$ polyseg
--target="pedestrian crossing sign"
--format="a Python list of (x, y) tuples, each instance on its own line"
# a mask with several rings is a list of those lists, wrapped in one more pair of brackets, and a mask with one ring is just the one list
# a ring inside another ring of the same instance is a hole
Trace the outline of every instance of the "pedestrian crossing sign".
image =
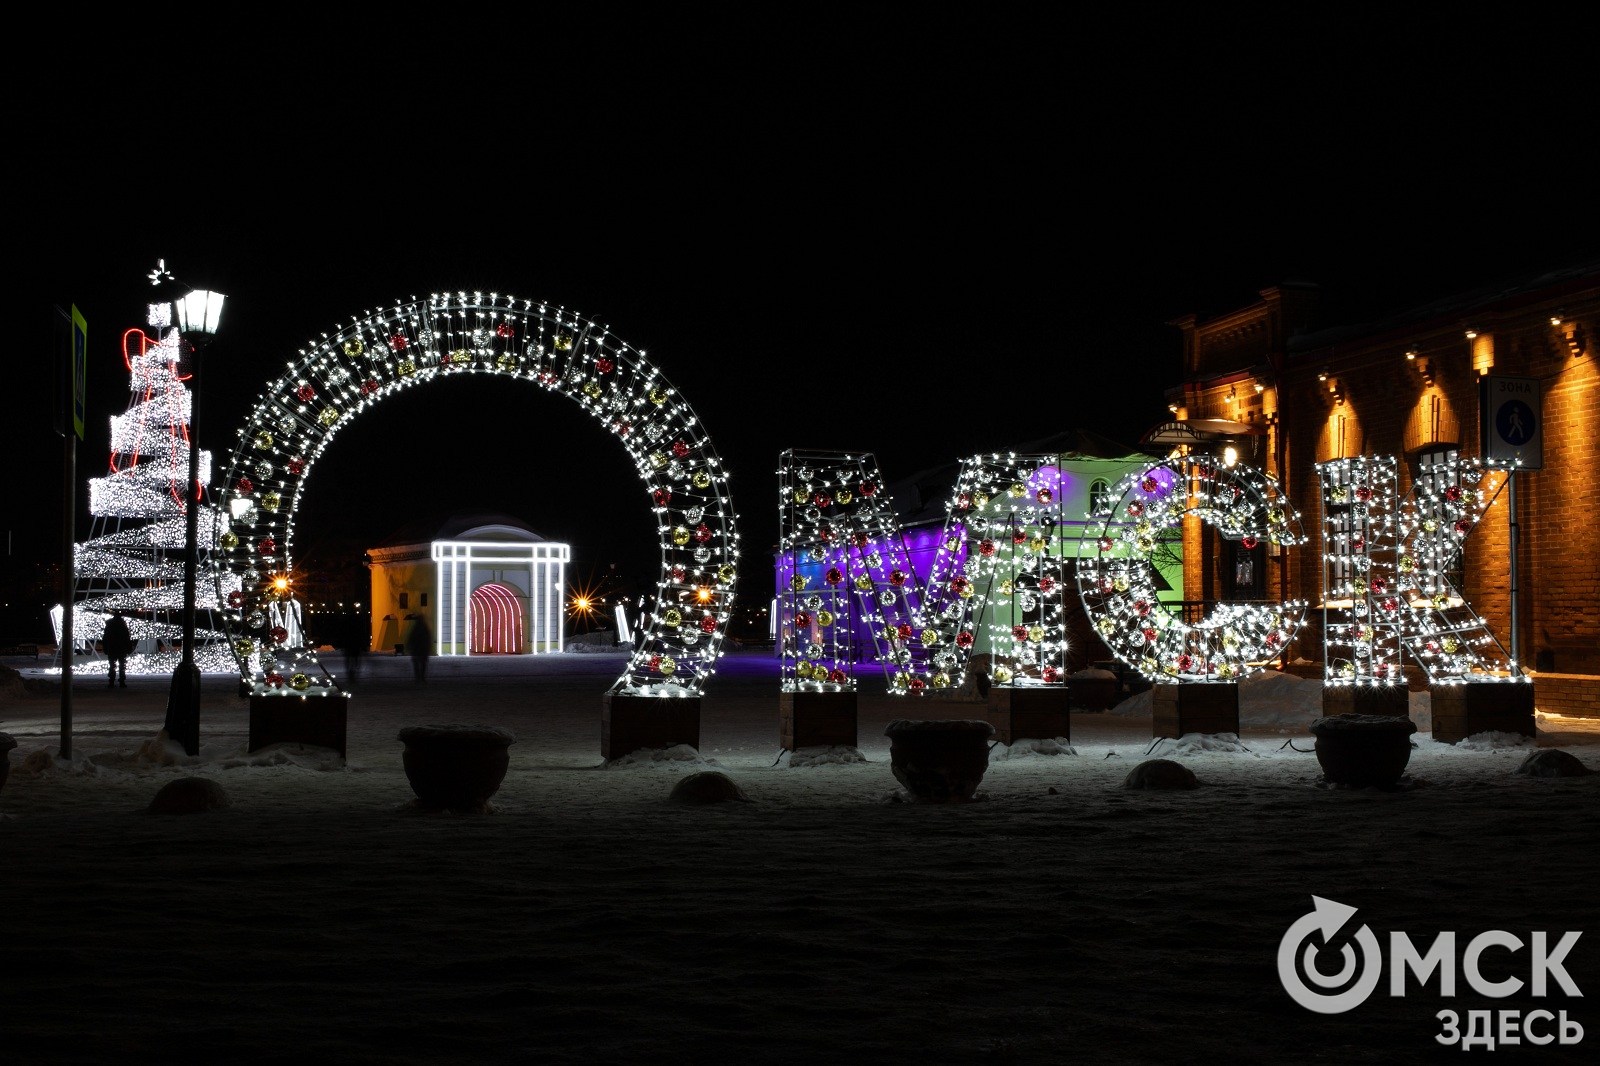
[(1542, 398), (1539, 378), (1525, 377), (1485, 376), (1480, 382), (1480, 427), (1482, 454), (1485, 459), (1507, 462), (1519, 462), (1522, 469), (1542, 469)]

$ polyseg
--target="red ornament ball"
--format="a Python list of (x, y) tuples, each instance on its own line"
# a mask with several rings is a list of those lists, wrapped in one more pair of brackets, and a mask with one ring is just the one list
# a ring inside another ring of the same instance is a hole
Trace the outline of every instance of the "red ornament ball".
[(704, 633), (709, 634), (715, 631), (717, 624), (715, 617), (711, 615), (706, 615), (701, 620), (699, 624), (700, 628)]
[(246, 476), (240, 476), (236, 482), (236, 489), (240, 494), (247, 495), (253, 492), (254, 488), (252, 480)]
[(836, 585), (843, 581), (843, 572), (837, 567), (832, 567), (825, 573), (825, 581), (831, 585)]

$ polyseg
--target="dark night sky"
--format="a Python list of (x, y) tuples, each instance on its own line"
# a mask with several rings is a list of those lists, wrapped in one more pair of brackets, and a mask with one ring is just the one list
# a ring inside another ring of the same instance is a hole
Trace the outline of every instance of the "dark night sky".
[[(422, 71), (385, 70), (376, 40), (341, 68), (334, 44), (278, 60), (269, 86), (261, 78), (264, 52), (233, 51), (203, 71), (228, 86), (209, 94), (195, 71), (164, 95), (103, 79), (18, 85), (21, 142), (38, 151), (13, 188), (13, 269), (22, 274), (24, 351), (39, 353), (53, 306), (77, 303), (91, 325), (90, 415), (79, 474), (104, 469), (110, 417), (129, 402), (118, 337), (141, 321), (158, 257), (185, 283), (231, 296), (223, 332), (207, 355), (201, 441), (223, 456), (252, 399), (312, 339), (379, 305), (443, 290), (494, 290), (577, 309), (650, 354), (699, 414), (726, 464), (751, 566), (776, 534), (775, 464), (785, 447), (873, 450), (890, 479), (969, 454), (1083, 427), (1129, 443), (1166, 414), (1160, 391), (1180, 376), (1175, 316), (1227, 312), (1286, 278), (1323, 284), (1340, 320), (1364, 317), (1591, 253), (1596, 246), (1589, 136), (1559, 135), (1588, 95), (1553, 63), (1463, 69), (1446, 42), (1419, 51), (1408, 27), (1283, 27), (1284, 39), (1193, 38), (1194, 27), (986, 24), (863, 28), (760, 47), (638, 38), (561, 59), (515, 50), (519, 63), (460, 62)], [(446, 508), (510, 510), (580, 549), (575, 575), (612, 560), (653, 573), (656, 558), (644, 495), (620, 445), (562, 398), (476, 379), (408, 391), (347, 427), (316, 469), (296, 525), (302, 550), (326, 529), (376, 542), (429, 499)], [(2, 430), (13, 463), (2, 520), (19, 558), (59, 555), (62, 446), (49, 429), (47, 360), (19, 352), (16, 415)], [(210, 138), (183, 142), (172, 117), (189, 107), (217, 121)]]

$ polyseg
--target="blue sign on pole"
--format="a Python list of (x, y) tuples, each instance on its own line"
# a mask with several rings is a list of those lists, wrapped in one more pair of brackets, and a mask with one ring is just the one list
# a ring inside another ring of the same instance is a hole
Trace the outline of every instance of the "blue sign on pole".
[(1538, 378), (1489, 376), (1482, 379), (1480, 385), (1480, 413), (1481, 449), (1484, 458), (1507, 462), (1519, 461), (1523, 469), (1542, 470), (1542, 402), (1540, 382)]

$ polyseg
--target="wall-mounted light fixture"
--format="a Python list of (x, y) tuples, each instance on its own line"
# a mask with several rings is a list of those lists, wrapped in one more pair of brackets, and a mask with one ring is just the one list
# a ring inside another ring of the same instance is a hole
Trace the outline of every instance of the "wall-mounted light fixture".
[(1176, 403), (1169, 403), (1168, 408), (1170, 413), (1176, 414), (1179, 409), (1179, 405)]
[(1259, 381), (1254, 381), (1254, 391), (1258, 394), (1264, 393), (1265, 388), (1265, 384)]
[(1478, 331), (1469, 327), (1464, 333), (1466, 339), (1473, 340), (1478, 337)]
[[(1557, 326), (1572, 358), (1580, 358), (1587, 353), (1588, 345), (1587, 335), (1581, 324), (1574, 320), (1567, 320), (1563, 317)], [(1557, 322), (1553, 317), (1552, 322)]]
[(1329, 377), (1329, 371), (1325, 368), (1319, 372), (1318, 377), (1319, 382), (1327, 382)]
[(1416, 347), (1406, 349), (1405, 356), (1408, 361), (1414, 362), (1420, 354)]

